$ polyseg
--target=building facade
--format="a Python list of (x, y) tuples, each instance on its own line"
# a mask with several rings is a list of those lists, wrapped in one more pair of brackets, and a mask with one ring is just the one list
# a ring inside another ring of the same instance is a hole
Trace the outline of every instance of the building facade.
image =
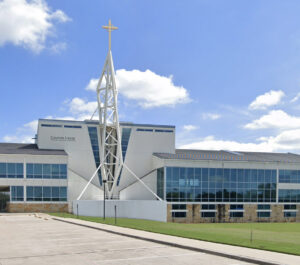
[(163, 166), (161, 170), (164, 174), (157, 174), (160, 179), (158, 190), (162, 190), (161, 194), (168, 203), (168, 221), (191, 222), (223, 222), (294, 221), (299, 221), (300, 217), (298, 212), (300, 208), (300, 185), (299, 156), (294, 154), (241, 152), (217, 151), (176, 150), (175, 154), (154, 154), (155, 160)]
[[(122, 150), (122, 155), (125, 163), (140, 179), (142, 183), (132, 176), (129, 171), (123, 168), (118, 178), (117, 186), (114, 192), (114, 199), (121, 201), (142, 201), (157, 200), (153, 193), (158, 195), (167, 205), (165, 214), (167, 221), (180, 222), (253, 222), (264, 221), (281, 222), (300, 221), (300, 156), (292, 153), (264, 153), (175, 149), (175, 127), (167, 125), (120, 123)], [(13, 212), (40, 211), (74, 211), (72, 202), (78, 197), (100, 164), (99, 123), (93, 120), (75, 121), (40, 119), (35, 144), (20, 144), (0, 143), (0, 209)], [(82, 196), (82, 200), (102, 200), (104, 195), (101, 173), (99, 171)], [(143, 183), (152, 191), (147, 190)]]

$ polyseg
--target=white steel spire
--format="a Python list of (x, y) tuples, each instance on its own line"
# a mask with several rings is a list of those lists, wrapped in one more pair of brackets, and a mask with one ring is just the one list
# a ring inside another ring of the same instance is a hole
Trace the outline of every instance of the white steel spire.
[(119, 195), (114, 193), (115, 188), (122, 169), (123, 168), (126, 170), (135, 178), (151, 193), (159, 200), (163, 200), (153, 191), (124, 163), (122, 155), (121, 139), (119, 122), (117, 100), (118, 92), (116, 86), (115, 74), (111, 50), (111, 32), (119, 28), (112, 25), (110, 19), (108, 26), (102, 26), (102, 28), (107, 29), (109, 34), (109, 47), (102, 73), (97, 85), (97, 96), (99, 119), (100, 143), (99, 149), (100, 155), (100, 163), (96, 170), (76, 200), (80, 200), (87, 188), (90, 184), (97, 174), (100, 169), (103, 182), (103, 189), (105, 189), (108, 199), (113, 199), (113, 195)]
[(117, 27), (112, 26), (110, 19), (109, 21), (109, 25), (101, 28), (107, 29), (109, 34), (109, 47), (108, 52), (102, 72), (101, 76), (98, 82), (97, 89), (97, 95), (100, 131), (100, 164), (102, 164), (101, 171), (103, 182), (103, 188), (107, 190), (108, 198), (112, 198), (114, 187), (115, 187), (123, 165), (123, 161), (121, 145), (121, 139), (118, 115), (117, 100), (118, 92), (116, 88), (115, 74), (111, 50), (111, 31), (116, 30)]

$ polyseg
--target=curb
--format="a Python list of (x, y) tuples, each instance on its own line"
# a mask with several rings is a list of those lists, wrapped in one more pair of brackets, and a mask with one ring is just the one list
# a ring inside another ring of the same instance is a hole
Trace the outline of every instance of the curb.
[(199, 248), (193, 247), (188, 246), (175, 243), (167, 242), (162, 240), (152, 239), (145, 237), (127, 234), (125, 233), (113, 231), (107, 229), (95, 227), (90, 225), (73, 222), (68, 220), (64, 220), (54, 217), (51, 218), (54, 220), (59, 221), (84, 227), (111, 233), (114, 234), (128, 237), (142, 240), (151, 242), (165, 245), (193, 251), (200, 252), (217, 256), (233, 259), (245, 262), (252, 263), (260, 265), (280, 265), (280, 263), (276, 263), (264, 261), (248, 257), (245, 257), (229, 254), (224, 253), (216, 251)]

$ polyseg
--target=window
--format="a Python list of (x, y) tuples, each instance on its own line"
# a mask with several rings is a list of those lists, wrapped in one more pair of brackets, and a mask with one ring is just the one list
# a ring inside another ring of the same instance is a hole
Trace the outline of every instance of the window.
[(216, 213), (214, 212), (201, 212), (201, 217), (204, 218), (215, 218)]
[(203, 204), (202, 206), (202, 210), (215, 210), (216, 209), (216, 205), (212, 204)]
[(159, 132), (168, 133), (172, 133), (175, 131), (171, 130), (165, 130), (159, 129), (155, 129), (155, 132)]
[(41, 124), (42, 127), (62, 127), (62, 125), (52, 124)]
[(186, 208), (186, 204), (172, 204), (172, 208), (171, 213), (172, 211), (172, 217), (186, 217), (186, 212), (187, 212)]
[(161, 168), (157, 169), (157, 195), (162, 199), (164, 199), (164, 168)]
[(128, 148), (128, 145), (131, 133), (131, 128), (123, 128), (122, 131), (122, 138), (121, 142), (122, 150), (123, 160), (125, 160), (127, 148)]
[[(96, 167), (97, 169), (100, 165), (100, 153), (98, 141), (98, 136), (97, 127), (88, 127), (88, 131), (90, 139), (92, 149), (94, 157)], [(98, 170), (98, 177), (100, 184), (101, 185), (102, 185), (102, 181), (101, 170)]]
[(141, 128), (137, 128), (136, 131), (149, 132), (153, 132), (153, 129), (147, 129)]
[(265, 205), (259, 204), (258, 206), (257, 204), (257, 209), (260, 210), (270, 210), (271, 208), (271, 206), (269, 205)]
[(185, 218), (186, 216), (186, 212), (172, 212), (172, 217), (175, 218)]
[(26, 189), (26, 200), (29, 201), (67, 201), (67, 187), (45, 186), (27, 186)]
[(289, 205), (284, 205), (284, 210), (297, 210), (297, 205), (293, 204)]
[(230, 210), (244, 210), (244, 209), (243, 205), (230, 205)]
[(242, 218), (244, 214), (243, 212), (230, 212), (230, 218)]
[(0, 178), (24, 178), (23, 167), (23, 163), (0, 163)]
[(297, 213), (296, 211), (290, 212), (292, 211), (285, 211), (284, 213), (284, 217), (287, 218), (289, 218), (296, 217)]
[(23, 201), (24, 199), (24, 190), (23, 186), (12, 186), (10, 187), (11, 197), (11, 201)]
[(27, 163), (26, 166), (26, 178), (45, 179), (67, 179), (67, 165), (65, 164), (39, 164)]
[(74, 125), (64, 125), (64, 128), (82, 128), (82, 126)]
[(186, 210), (186, 204), (172, 204), (172, 210)]
[(271, 214), (271, 212), (270, 211), (264, 212), (266, 211), (261, 211), (257, 212), (257, 217), (260, 218), (270, 218)]

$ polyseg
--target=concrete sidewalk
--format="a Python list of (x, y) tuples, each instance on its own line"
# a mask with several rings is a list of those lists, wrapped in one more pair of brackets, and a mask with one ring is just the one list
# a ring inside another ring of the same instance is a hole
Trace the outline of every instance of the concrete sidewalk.
[(300, 264), (300, 256), (291, 255), (274, 252), (234, 246), (209, 242), (166, 235), (155, 233), (132, 229), (98, 223), (90, 222), (78, 219), (68, 218), (52, 217), (48, 216), (47, 218), (51, 218), (54, 220), (66, 222), (91, 228), (109, 232), (129, 237), (136, 238), (158, 243), (167, 245), (191, 250), (239, 260), (252, 263), (266, 265), (296, 265)]

